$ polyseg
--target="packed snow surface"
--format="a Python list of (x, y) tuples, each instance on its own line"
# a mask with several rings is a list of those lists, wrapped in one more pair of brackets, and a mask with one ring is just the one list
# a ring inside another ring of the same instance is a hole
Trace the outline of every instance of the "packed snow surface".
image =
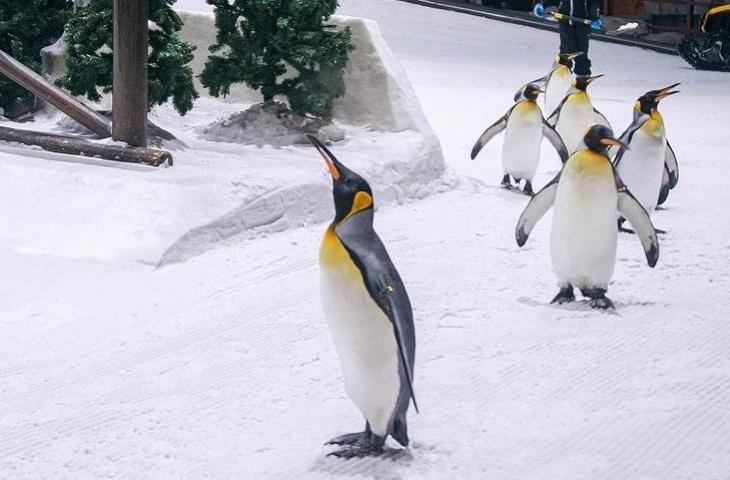
[[(376, 213), (376, 226), (401, 273), (413, 303), (417, 337), (416, 388), (421, 414), (410, 414), (411, 447), (382, 458), (344, 461), (326, 457), (326, 439), (363, 428), (362, 418), (344, 393), (339, 364), (319, 307), (317, 252), (325, 222), (254, 236), (232, 234), (212, 248), (187, 256), (181, 248), (163, 268), (135, 259), (141, 248), (117, 239), (119, 225), (140, 225), (131, 237), (146, 246), (159, 244), (147, 235), (175, 217), (169, 211), (190, 194), (202, 205), (221, 193), (188, 187), (235, 170), (222, 155), (212, 157), (192, 141), (193, 154), (211, 170), (202, 178), (190, 162), (154, 172), (55, 161), (58, 157), (3, 146), (0, 161), (0, 308), (0, 479), (461, 479), (724, 480), (730, 477), (730, 281), (726, 272), (730, 263), (730, 181), (726, 174), (730, 140), (726, 74), (691, 70), (680, 58), (594, 41), (590, 48), (595, 72), (607, 74), (590, 87), (594, 103), (619, 130), (630, 123), (632, 102), (643, 92), (681, 81), (681, 92), (660, 105), (681, 169), (680, 182), (663, 209), (652, 215), (657, 227), (665, 229), (657, 268), (648, 268), (637, 238), (620, 234), (616, 271), (608, 291), (618, 309), (608, 313), (592, 311), (583, 303), (560, 307), (547, 303), (557, 291), (549, 260), (549, 215), (539, 223), (524, 249), (516, 246), (512, 229), (528, 198), (500, 189), (499, 136), (472, 163), (468, 153), (481, 131), (505, 112), (519, 86), (544, 74), (558, 45), (555, 34), (387, 0), (344, 1), (340, 13), (376, 19), (392, 51), (405, 69), (444, 149), (451, 183), (419, 184), (426, 198), (384, 204)], [(386, 155), (402, 136), (362, 136), (335, 151), (343, 162), (362, 167), (370, 155)], [(288, 175), (275, 150), (261, 149), (268, 166), (229, 180), (242, 186), (260, 175)], [(559, 168), (559, 160), (545, 143), (535, 187), (541, 187)], [(75, 193), (92, 185), (111, 209), (83, 210)], [(331, 200), (323, 175), (321, 186), (302, 193), (327, 206)], [(159, 209), (141, 209), (138, 196), (159, 195)], [(291, 155), (314, 170), (318, 162), (303, 151)], [(201, 0), (185, 0), (179, 8), (209, 9)], [(237, 151), (238, 146), (220, 144), (220, 153)], [(369, 175), (375, 188), (387, 175)], [(230, 229), (243, 221), (230, 211)], [(291, 210), (297, 224), (307, 213)], [(203, 122), (206, 109), (190, 113)], [(157, 183), (165, 187), (147, 192), (145, 186)], [(179, 168), (175, 183), (165, 179)], [(77, 237), (54, 238), (58, 231)], [(49, 195), (55, 203), (35, 200)]]

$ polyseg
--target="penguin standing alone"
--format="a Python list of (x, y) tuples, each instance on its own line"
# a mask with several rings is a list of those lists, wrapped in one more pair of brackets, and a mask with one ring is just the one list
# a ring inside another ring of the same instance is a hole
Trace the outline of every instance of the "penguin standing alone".
[(573, 70), (576, 58), (585, 54), (582, 52), (578, 52), (567, 54), (560, 54), (555, 57), (553, 67), (546, 76), (536, 80), (530, 83), (540, 85), (544, 85), (545, 97), (544, 95), (545, 107), (545, 112), (549, 115), (557, 108), (565, 96), (572, 84), (574, 77)]
[(639, 97), (634, 106), (634, 120), (620, 138), (631, 149), (620, 147), (614, 159), (614, 164), (620, 176), (645, 209), (650, 213), (655, 209), (660, 200), (666, 199), (667, 191), (677, 185), (678, 177), (678, 166), (673, 150), (667, 140), (663, 118), (658, 109), (658, 103), (667, 96), (679, 93), (672, 89), (680, 84), (674, 84), (659, 90), (652, 90)]
[(589, 127), (595, 123), (610, 127), (608, 120), (593, 106), (587, 91), (588, 85), (604, 75), (594, 76), (576, 76), (571, 87), (560, 104), (548, 119), (548, 123), (553, 125), (562, 138), (569, 153), (572, 153), (581, 146), (581, 141)]
[(532, 229), (553, 204), (554, 210), (551, 237), (551, 260), (561, 290), (551, 302), (561, 304), (575, 300), (574, 287), (579, 288), (584, 296), (589, 297), (591, 307), (602, 309), (613, 308), (613, 303), (605, 295), (615, 266), (617, 240), (616, 219), (617, 211), (627, 218), (636, 230), (640, 239), (650, 266), (654, 267), (658, 259), (659, 247), (655, 230), (646, 211), (621, 182), (606, 154), (608, 146), (620, 144), (609, 128), (601, 125), (593, 125), (582, 140), (587, 147), (572, 154), (559, 174), (545, 187), (533, 197), (521, 215), (516, 228), (516, 239), (519, 246), (524, 246)]
[(523, 192), (533, 196), (532, 181), (538, 167), (540, 158), (540, 147), (543, 136), (547, 137), (560, 156), (563, 162), (567, 159), (568, 153), (562, 140), (553, 127), (549, 125), (544, 118), (536, 100), (541, 91), (537, 85), (527, 84), (515, 96), (515, 103), (504, 116), (485, 130), (474, 146), (470, 155), (473, 161), (486, 143), (499, 133), (506, 129), (501, 155), (504, 175), (501, 184), (507, 188), (512, 188), (511, 176), (518, 185), (521, 180), (525, 180)]
[(345, 458), (380, 455), (388, 434), (405, 447), (409, 442), (406, 416), (411, 398), (418, 412), (413, 389), (413, 370), (415, 355), (415, 334), (411, 307), (405, 287), (382, 242), (373, 228), (373, 195), (370, 187), (364, 179), (344, 166), (317, 138), (308, 136), (325, 161), (333, 180), (333, 194), (335, 206), (335, 218), (326, 231), (320, 248), (320, 291), (324, 313), (341, 363), (346, 392), (366, 419), (365, 431), (334, 438), (327, 443), (346, 447), (330, 454)]

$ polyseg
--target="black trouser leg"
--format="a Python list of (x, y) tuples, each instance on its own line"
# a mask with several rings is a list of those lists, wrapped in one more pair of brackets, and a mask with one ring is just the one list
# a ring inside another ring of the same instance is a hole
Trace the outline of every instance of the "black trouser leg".
[(559, 22), (560, 42), (560, 53), (565, 54), (580, 52), (585, 53), (575, 59), (575, 64), (574, 73), (578, 75), (591, 75), (591, 63), (588, 57), (588, 53), (590, 32), (590, 27), (585, 25), (571, 25), (566, 22)]
[(567, 54), (574, 53), (577, 51), (576, 48), (575, 41), (572, 28), (567, 22), (559, 22), (560, 44), (560, 54)]
[(577, 51), (581, 51), (585, 53), (575, 59), (575, 73), (578, 75), (591, 75), (591, 62), (588, 56), (590, 33), (590, 27), (586, 25), (573, 25)]

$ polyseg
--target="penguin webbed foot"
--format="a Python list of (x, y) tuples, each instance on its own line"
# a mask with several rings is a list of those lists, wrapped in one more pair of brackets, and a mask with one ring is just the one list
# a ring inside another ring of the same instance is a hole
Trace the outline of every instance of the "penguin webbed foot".
[(509, 174), (505, 174), (501, 182), (502, 187), (503, 187), (507, 189), (512, 189), (513, 187), (510, 175)]
[(360, 432), (341, 435), (333, 438), (324, 444), (326, 445), (355, 445), (361, 442), (367, 437), (371, 434), (365, 430), (364, 432)]
[(601, 288), (597, 288), (595, 289), (590, 289), (582, 290), (582, 294), (590, 299), (589, 304), (593, 309), (607, 310), (608, 309), (615, 309), (613, 302), (609, 298), (605, 296), (606, 290)]
[(552, 299), (551, 304), (555, 304), (556, 303), (560, 305), (566, 303), (575, 301), (575, 296), (573, 288), (570, 284), (566, 287), (561, 288), (558, 294)]
[(378, 456), (385, 452), (384, 448), (385, 439), (366, 431), (366, 432), (344, 435), (331, 440), (328, 444), (332, 444), (334, 440), (346, 438), (347, 443), (338, 443), (342, 445), (347, 445), (347, 447), (328, 454), (327, 456), (331, 456), (345, 459)]
[(631, 229), (627, 228), (623, 226), (626, 220), (623, 217), (618, 219), (618, 231), (624, 233), (635, 234), (635, 231)]
[(529, 180), (525, 180), (525, 184), (522, 191), (527, 195), (531, 197), (533, 197), (535, 194), (532, 187), (531, 183)]

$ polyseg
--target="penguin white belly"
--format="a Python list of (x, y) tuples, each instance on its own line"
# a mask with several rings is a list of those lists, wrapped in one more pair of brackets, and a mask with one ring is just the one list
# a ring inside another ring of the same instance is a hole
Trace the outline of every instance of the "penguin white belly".
[(625, 152), (617, 167), (618, 174), (629, 190), (637, 199), (646, 210), (650, 213), (656, 208), (661, 187), (664, 168), (666, 140), (663, 134), (661, 136), (647, 135), (641, 128), (634, 133), (631, 141), (630, 149)]
[(614, 270), (616, 254), (617, 232), (616, 218), (617, 208), (617, 195), (612, 171), (607, 159), (604, 159), (605, 165), (584, 165), (577, 169), (574, 165), (567, 165), (563, 172), (555, 198), (551, 239), (551, 254), (553, 267), (561, 287), (565, 287), (568, 283), (580, 289), (602, 288), (606, 289)]
[(394, 413), (400, 390), (399, 362), (396, 342), (391, 322), (370, 296), (355, 265), (348, 259), (336, 264), (320, 265), (320, 292), (324, 312), (342, 367), (346, 392), (368, 421), (373, 432), (380, 437), (387, 435), (389, 424)]
[(576, 94), (572, 97), (579, 97), (574, 100), (572, 98), (566, 101), (562, 107), (556, 129), (562, 138), (569, 153), (573, 153), (582, 143), (582, 140), (589, 127), (595, 123), (595, 119), (592, 105), (586, 96), (582, 99), (583, 94)]
[(572, 75), (567, 67), (563, 67), (555, 70), (551, 76), (547, 84), (545, 96), (545, 106), (546, 108), (545, 115), (550, 116), (560, 104), (572, 84)]
[(540, 158), (540, 147), (542, 139), (542, 113), (535, 102), (521, 102), (513, 110), (508, 119), (502, 151), (502, 161), (504, 173), (508, 173), (516, 178), (532, 181), (538, 167)]

